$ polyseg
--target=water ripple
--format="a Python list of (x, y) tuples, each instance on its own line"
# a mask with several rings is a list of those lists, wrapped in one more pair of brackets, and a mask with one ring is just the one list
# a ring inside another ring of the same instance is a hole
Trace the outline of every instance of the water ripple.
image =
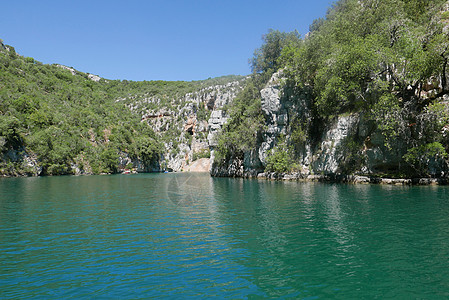
[(287, 183), (234, 179), (211, 178), (207, 175), (175, 174), (148, 174), (132, 176), (106, 176), (0, 179), (0, 298), (43, 298), (47, 299), (136, 298), (298, 298), (303, 299), (336, 298), (448, 298), (449, 292), (449, 189), (445, 187), (394, 187)]

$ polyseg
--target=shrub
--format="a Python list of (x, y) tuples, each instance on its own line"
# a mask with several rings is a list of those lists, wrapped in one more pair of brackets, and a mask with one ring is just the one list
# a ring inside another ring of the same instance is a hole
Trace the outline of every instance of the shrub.
[(448, 155), (445, 149), (441, 143), (437, 142), (433, 142), (425, 145), (423, 145), (409, 149), (403, 157), (406, 162), (413, 168), (416, 170), (419, 175), (423, 176), (432, 175), (429, 172), (429, 166), (432, 161), (438, 161), (436, 160), (447, 159)]
[(272, 149), (268, 151), (267, 162), (266, 166), (265, 171), (271, 172), (282, 173), (286, 173), (291, 172), (297, 169), (299, 169), (293, 158), (294, 157), (293, 152), (294, 154), (293, 147), (288, 147), (284, 141), (283, 141)]

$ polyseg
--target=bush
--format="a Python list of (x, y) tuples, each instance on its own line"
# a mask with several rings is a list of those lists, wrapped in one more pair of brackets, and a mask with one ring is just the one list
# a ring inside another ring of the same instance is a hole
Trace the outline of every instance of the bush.
[(299, 169), (293, 158), (293, 147), (288, 147), (285, 142), (281, 136), (281, 142), (277, 146), (272, 149), (268, 151), (267, 162), (265, 170), (266, 172), (287, 173), (291, 172), (295, 170)]
[(265, 171), (280, 173), (285, 173), (289, 171), (290, 171), (291, 165), (291, 160), (290, 156), (288, 152), (284, 150), (281, 150), (273, 151), (273, 149), (268, 152), (267, 163)]
[(434, 142), (409, 149), (403, 157), (406, 162), (413, 168), (417, 171), (418, 175), (425, 176), (432, 175), (436, 174), (429, 174), (429, 167), (431, 163), (443, 159), (447, 159), (448, 155), (445, 149), (442, 144), (438, 142)]
[(264, 118), (261, 109), (260, 89), (265, 85), (267, 78), (262, 74), (255, 74), (248, 82), (244, 89), (237, 95), (229, 109), (229, 118), (227, 122), (223, 127), (217, 139), (218, 145), (216, 151), (215, 159), (217, 163), (221, 163), (226, 159), (239, 156), (243, 157), (244, 152), (255, 148), (257, 144), (259, 134), (264, 124)]

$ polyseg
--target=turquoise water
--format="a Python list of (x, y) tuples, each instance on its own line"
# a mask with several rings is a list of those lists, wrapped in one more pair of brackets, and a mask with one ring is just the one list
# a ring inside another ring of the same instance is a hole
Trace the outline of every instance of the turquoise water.
[(104, 176), (27, 178), (0, 178), (0, 299), (81, 299), (192, 298), (249, 298), (342, 299), (378, 298), (415, 299), (444, 299), (449, 297), (449, 187), (410, 187), (279, 182), (236, 179), (212, 178), (205, 174), (143, 174)]

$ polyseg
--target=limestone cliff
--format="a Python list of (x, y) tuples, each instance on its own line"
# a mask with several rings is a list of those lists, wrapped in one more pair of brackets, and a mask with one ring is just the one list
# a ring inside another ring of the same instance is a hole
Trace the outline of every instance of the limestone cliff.
[[(262, 132), (256, 148), (251, 151), (245, 153), (243, 159), (233, 158), (224, 165), (213, 164), (211, 174), (215, 176), (246, 177), (261, 177), (278, 178), (264, 172), (267, 162), (267, 158), (282, 140), (293, 140), (294, 122), (303, 124), (305, 135), (304, 140), (294, 144), (295, 150), (295, 160), (298, 164), (297, 172), (293, 173), (295, 178), (304, 178), (314, 174), (333, 176), (357, 174), (362, 175), (375, 175), (394, 174), (400, 172), (413, 176), (413, 172), (403, 159), (409, 145), (407, 140), (401, 139), (388, 139), (375, 122), (366, 113), (356, 112), (337, 116), (324, 122), (313, 121), (310, 97), (306, 91), (293, 97), (282, 85), (282, 73), (278, 71), (261, 91), (261, 106), (265, 119), (265, 128)], [(417, 113), (413, 106), (403, 108), (402, 114), (414, 114), (416, 123), (402, 125), (404, 133), (412, 138), (425, 134), (424, 128), (428, 125), (428, 121), (431, 117), (427, 109)], [(445, 158), (429, 162), (426, 172), (433, 177), (446, 177), (448, 172), (448, 166)], [(449, 101), (443, 101), (442, 105), (448, 114)], [(425, 92), (432, 93), (430, 84)], [(440, 129), (445, 131), (446, 125)], [(217, 120), (217, 129), (219, 124)]]
[[(159, 167), (153, 170), (186, 171), (191, 168), (189, 164), (198, 159), (210, 157), (210, 147), (213, 147), (215, 135), (225, 122), (227, 117), (223, 109), (226, 105), (230, 104), (244, 86), (245, 78), (224, 84), (208, 86), (196, 91), (177, 98), (169, 99), (149, 96), (138, 99), (120, 99), (116, 101), (128, 101), (128, 107), (135, 113), (140, 114), (143, 122), (147, 122), (153, 129), (164, 144), (164, 148)], [(138, 163), (129, 161), (128, 163)]]

